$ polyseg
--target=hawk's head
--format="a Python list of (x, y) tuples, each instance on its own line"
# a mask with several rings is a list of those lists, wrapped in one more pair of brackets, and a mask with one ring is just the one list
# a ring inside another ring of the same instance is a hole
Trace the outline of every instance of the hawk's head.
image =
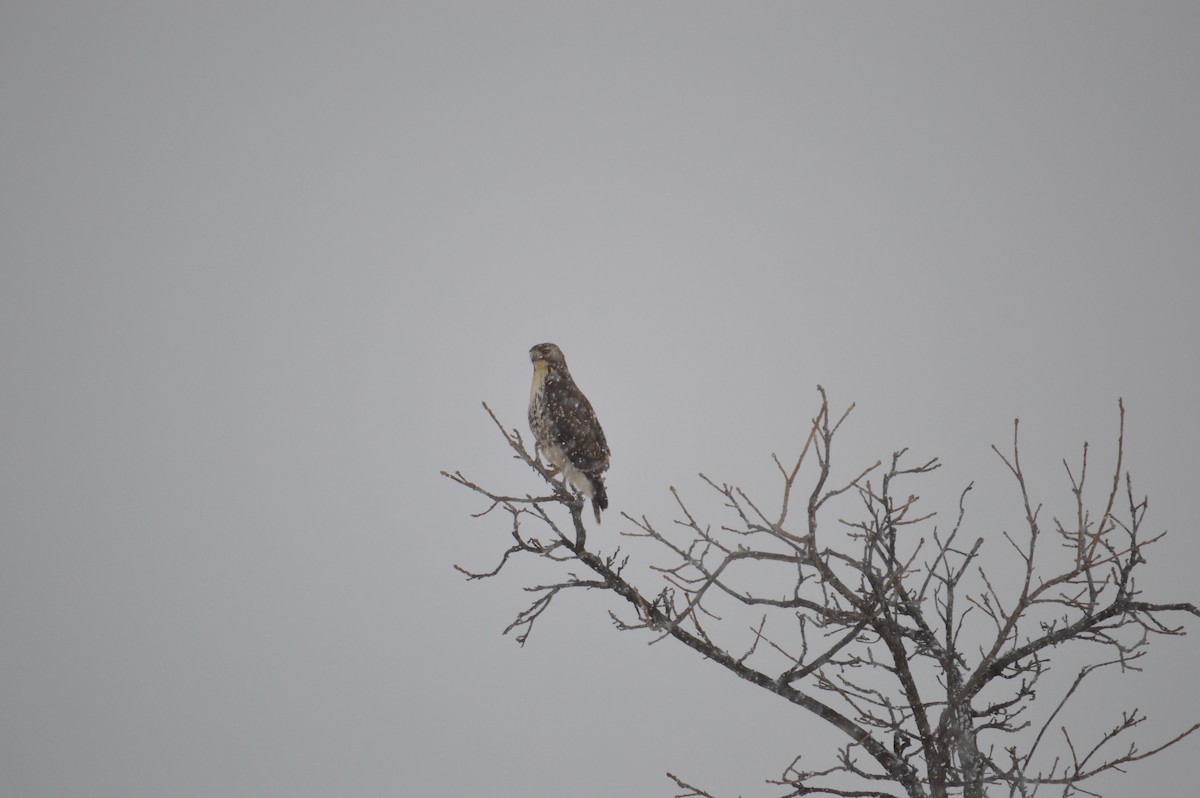
[(559, 347), (552, 343), (543, 343), (533, 346), (530, 350), (530, 359), (535, 364), (542, 362), (553, 367), (557, 367), (566, 368), (565, 358)]

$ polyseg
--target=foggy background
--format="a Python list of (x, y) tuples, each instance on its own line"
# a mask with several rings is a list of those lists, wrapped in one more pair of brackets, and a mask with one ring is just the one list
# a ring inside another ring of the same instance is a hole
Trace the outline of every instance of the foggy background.
[[(530, 570), (469, 584), (451, 567), (490, 568), (510, 541), (504, 518), (470, 519), (484, 505), (437, 474), (453, 468), (500, 491), (535, 491), (478, 404), (524, 430), (532, 343), (558, 342), (598, 412), (613, 450), (609, 514), (589, 539), (606, 552), (621, 543), (621, 510), (670, 526), (672, 484), (719, 524), (697, 471), (777, 501), (772, 452), (794, 457), (824, 384), (835, 405), (858, 404), (839, 439), (845, 476), (903, 446), (946, 465), (915, 492), (949, 516), (959, 490), (975, 480), (967, 527), (997, 571), (1013, 566), (999, 533), (1019, 528), (1015, 490), (989, 445), (1006, 443), (1020, 415), (1025, 463), (1048, 515), (1071, 509), (1062, 460), (1092, 441), (1097, 487), (1111, 466), (1119, 396), (1128, 405), (1127, 464), (1152, 503), (1147, 528), (1172, 530), (1141, 574), (1150, 599), (1195, 602), (1196, 367), (1200, 182), (1200, 7), (1196, 3), (955, 5), (760, 4), (3, 3), (0, 14), (0, 794), (8, 796), (673, 796), (667, 769), (721, 796), (776, 796), (768, 785), (799, 752), (815, 768), (841, 743), (826, 725), (675, 645), (612, 629), (613, 596), (582, 592), (560, 596), (523, 649), (499, 633), (551, 572)], [(1158, 640), (1143, 673), (1096, 683), (1076, 702), (1081, 734), (1099, 733), (1135, 705), (1152, 716), (1137, 738), (1148, 749), (1198, 720), (1196, 637)], [(1196, 740), (1092, 787), (1114, 795), (1192, 796)]]

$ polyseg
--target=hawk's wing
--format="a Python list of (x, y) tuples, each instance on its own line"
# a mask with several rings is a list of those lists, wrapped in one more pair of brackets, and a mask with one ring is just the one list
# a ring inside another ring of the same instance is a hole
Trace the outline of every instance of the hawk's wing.
[(584, 472), (602, 472), (608, 468), (610, 453), (603, 430), (589, 401), (572, 380), (565, 379), (557, 386), (547, 386), (547, 414), (552, 436), (575, 467)]

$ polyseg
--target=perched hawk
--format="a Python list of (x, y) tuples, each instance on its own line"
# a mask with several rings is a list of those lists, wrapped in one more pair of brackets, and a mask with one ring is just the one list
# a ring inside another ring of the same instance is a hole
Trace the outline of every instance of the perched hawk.
[(552, 343), (542, 343), (531, 348), (530, 355), (534, 371), (528, 412), (530, 427), (536, 441), (536, 450), (556, 469), (562, 472), (567, 483), (591, 500), (596, 519), (599, 524), (601, 511), (609, 506), (602, 475), (609, 467), (610, 453), (602, 428), (590, 403), (574, 382), (560, 348)]

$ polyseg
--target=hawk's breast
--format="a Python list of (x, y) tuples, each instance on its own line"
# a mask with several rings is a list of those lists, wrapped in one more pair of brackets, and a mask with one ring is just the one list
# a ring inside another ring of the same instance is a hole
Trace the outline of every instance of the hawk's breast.
[(534, 363), (534, 371), (530, 394), (528, 414), (530, 426), (537, 442), (544, 444), (548, 439), (550, 433), (546, 397), (546, 387), (548, 372), (548, 366), (543, 362), (539, 361)]

